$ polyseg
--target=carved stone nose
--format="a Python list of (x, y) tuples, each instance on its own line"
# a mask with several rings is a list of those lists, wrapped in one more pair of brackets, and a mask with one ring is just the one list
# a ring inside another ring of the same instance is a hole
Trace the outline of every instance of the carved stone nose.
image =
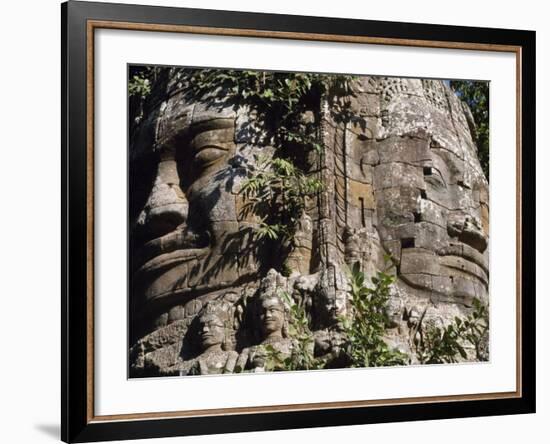
[(146, 233), (148, 237), (153, 238), (161, 236), (174, 230), (179, 226), (186, 222), (188, 213), (188, 202), (179, 185), (179, 179), (176, 162), (173, 158), (159, 161), (157, 173), (153, 187), (145, 205), (138, 218), (137, 223), (141, 230)]
[(476, 219), (464, 214), (455, 214), (450, 217), (448, 221), (447, 228), (448, 233), (450, 236), (458, 238), (458, 240), (472, 247), (482, 253), (486, 250), (489, 241), (483, 232), (480, 222)]

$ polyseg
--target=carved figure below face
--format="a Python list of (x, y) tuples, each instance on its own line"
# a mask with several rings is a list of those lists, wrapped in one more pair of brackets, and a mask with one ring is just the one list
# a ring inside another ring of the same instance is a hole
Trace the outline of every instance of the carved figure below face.
[(225, 327), (223, 321), (217, 316), (213, 314), (207, 314), (199, 317), (199, 331), (202, 348), (204, 352), (218, 347), (221, 351), (221, 347), (225, 337)]
[(315, 292), (314, 304), (317, 320), (316, 324), (319, 329), (326, 328), (339, 327), (341, 323), (341, 319), (348, 313), (348, 285), (347, 280), (342, 269), (333, 264), (322, 270)]
[(277, 296), (269, 296), (271, 297), (264, 298), (261, 303), (260, 314), (260, 318), (262, 333), (265, 341), (283, 337), (282, 332), (285, 320), (285, 308), (281, 299)]
[(342, 291), (329, 292), (331, 293), (325, 292), (324, 294), (326, 297), (323, 303), (326, 310), (326, 320), (329, 325), (336, 324), (340, 322), (342, 317), (346, 315), (347, 311), (347, 296), (346, 292)]
[(288, 337), (288, 310), (278, 292), (287, 285), (286, 278), (271, 269), (262, 283), (257, 295), (258, 299), (253, 304), (249, 305), (252, 309), (249, 313), (253, 315), (253, 328), (256, 335), (256, 344), (243, 349), (237, 361), (237, 367), (245, 371), (251, 370), (257, 372), (265, 371), (266, 365), (269, 361), (269, 356), (273, 353), (277, 355), (277, 360), (284, 359), (290, 356), (294, 346), (293, 340)]
[(198, 336), (202, 353), (197, 357), (181, 363), (178, 367), (180, 375), (201, 375), (210, 374), (231, 373), (235, 366), (238, 357), (238, 353), (232, 350), (224, 350), (226, 335), (226, 326), (222, 316), (214, 312), (207, 311), (198, 318)]

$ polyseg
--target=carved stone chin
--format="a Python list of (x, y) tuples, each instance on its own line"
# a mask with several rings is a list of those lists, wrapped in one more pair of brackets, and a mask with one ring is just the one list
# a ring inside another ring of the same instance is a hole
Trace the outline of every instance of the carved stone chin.
[[(296, 141), (282, 149), (261, 120), (262, 115), (244, 95), (236, 98), (222, 88), (200, 97), (196, 96), (186, 68), (163, 68), (151, 86), (151, 96), (143, 103), (138, 124), (131, 126), (129, 185), (130, 376), (229, 374), (236, 371), (259, 371), (265, 367), (266, 347), (287, 358), (295, 351), (293, 303), (303, 311), (311, 337), (311, 352), (338, 367), (350, 364), (342, 356), (347, 341), (341, 321), (354, 318), (347, 270), (356, 264), (365, 275), (365, 286), (382, 269), (397, 277), (387, 305), (389, 341), (405, 350), (420, 333), (417, 325), (423, 321), (447, 323), (470, 312), (474, 298), (488, 303), (489, 271), (489, 187), (478, 159), (472, 135), (475, 125), (470, 111), (444, 81), (367, 76), (354, 79), (349, 96), (311, 98), (299, 124), (313, 126), (320, 138), (321, 154)], [(307, 198), (292, 222), (291, 237), (280, 245), (268, 236), (257, 235), (275, 211), (261, 213), (256, 202), (282, 209), (289, 202), (266, 195), (254, 201), (242, 194), (242, 187), (264, 160), (291, 159), (307, 178), (318, 180), (323, 187)], [(329, 108), (334, 102), (344, 105), (353, 118), (346, 121)]]
[(219, 350), (217, 351), (204, 353), (194, 360), (185, 374), (188, 375), (204, 375), (211, 374), (232, 373), (234, 369), (238, 357), (238, 353), (234, 351), (227, 351)]
[[(278, 359), (283, 360), (290, 356), (294, 347), (293, 341), (288, 338), (276, 338), (278, 339), (265, 340), (261, 344), (244, 349), (239, 356), (237, 362), (237, 366), (244, 371), (261, 372), (265, 371), (267, 358), (271, 354), (276, 352)], [(269, 352), (266, 348), (267, 345), (272, 348), (273, 352)]]

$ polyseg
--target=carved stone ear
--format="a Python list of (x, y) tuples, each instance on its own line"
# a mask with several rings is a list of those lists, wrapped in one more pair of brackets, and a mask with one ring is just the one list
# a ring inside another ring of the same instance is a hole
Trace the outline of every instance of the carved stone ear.
[(229, 349), (227, 348), (229, 341), (230, 343), (230, 329), (226, 322), (224, 322), (224, 337), (221, 346), (223, 350), (227, 351)]

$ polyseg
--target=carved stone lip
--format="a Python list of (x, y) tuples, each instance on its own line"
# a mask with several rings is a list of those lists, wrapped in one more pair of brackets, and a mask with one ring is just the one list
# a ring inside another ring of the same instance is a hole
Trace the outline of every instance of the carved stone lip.
[(207, 334), (209, 335), (202, 334), (201, 337), (203, 339), (208, 339), (213, 338), (213, 335)]
[(454, 243), (449, 245), (438, 250), (436, 253), (440, 256), (446, 257), (447, 256), (453, 256), (461, 258), (478, 266), (484, 272), (485, 276), (489, 276), (489, 269), (487, 261), (483, 254), (468, 245), (460, 243), (454, 244)]
[(209, 235), (205, 233), (200, 235), (185, 229), (179, 229), (146, 242), (137, 252), (136, 257), (137, 266), (142, 268), (164, 256), (168, 253), (179, 251), (188, 253), (179, 253), (186, 255), (193, 255), (198, 251), (206, 249), (209, 242)]
[(164, 269), (172, 267), (181, 263), (195, 261), (204, 257), (210, 250), (209, 246), (205, 248), (201, 248), (181, 249), (158, 255), (148, 261), (135, 272), (135, 276), (143, 277), (151, 273), (160, 271)]
[(452, 255), (446, 255), (441, 257), (440, 264), (445, 267), (455, 270), (462, 274), (466, 274), (475, 278), (482, 282), (486, 286), (488, 286), (489, 280), (487, 272), (477, 263), (473, 261), (468, 257)]

